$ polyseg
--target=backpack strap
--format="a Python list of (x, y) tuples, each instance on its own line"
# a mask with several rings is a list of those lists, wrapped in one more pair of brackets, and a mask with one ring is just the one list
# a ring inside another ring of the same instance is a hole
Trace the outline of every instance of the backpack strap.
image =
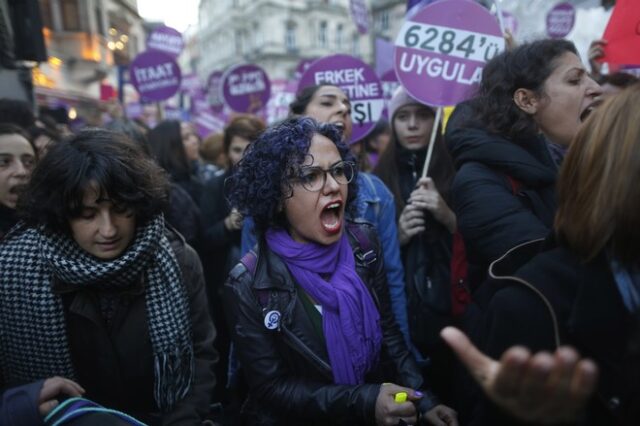
[[(252, 249), (243, 256), (240, 261), (244, 266), (251, 274), (255, 273), (257, 266), (257, 255), (253, 249)], [(263, 309), (268, 305), (269, 301), (270, 293), (268, 289), (252, 289), (257, 298), (260, 305)]]
[(377, 254), (371, 241), (362, 228), (357, 224), (349, 223), (347, 226), (350, 232), (357, 242), (357, 246), (354, 251), (354, 256), (362, 263), (367, 266), (373, 263), (377, 260)]

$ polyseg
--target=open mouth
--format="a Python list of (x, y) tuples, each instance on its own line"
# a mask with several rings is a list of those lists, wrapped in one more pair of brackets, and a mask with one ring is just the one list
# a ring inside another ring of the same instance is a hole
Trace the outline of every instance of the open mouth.
[(320, 217), (322, 226), (325, 231), (331, 234), (335, 234), (341, 230), (342, 222), (342, 201), (336, 201), (328, 204), (324, 207), (321, 213)]
[(333, 122), (330, 124), (332, 124), (338, 128), (341, 132), (344, 131), (345, 125), (343, 122)]
[(603, 101), (597, 100), (592, 103), (586, 108), (584, 109), (579, 118), (581, 122), (584, 122), (588, 117), (602, 102)]
[(9, 188), (9, 191), (8, 191), (10, 194), (17, 195), (21, 194), (24, 190), (26, 186), (25, 184), (18, 184), (20, 185), (15, 185)]

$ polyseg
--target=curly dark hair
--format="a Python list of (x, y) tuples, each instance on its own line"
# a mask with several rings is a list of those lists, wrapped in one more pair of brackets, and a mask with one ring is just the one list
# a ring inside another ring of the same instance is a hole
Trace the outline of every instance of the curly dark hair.
[(520, 109), (513, 101), (513, 96), (518, 88), (528, 89), (534, 92), (537, 96), (544, 97), (544, 83), (557, 66), (557, 59), (565, 53), (573, 53), (577, 55), (577, 51), (573, 43), (565, 40), (544, 39), (523, 44), (510, 51), (506, 51), (496, 56), (485, 66), (479, 90), (479, 101), (474, 105), (478, 107), (477, 118), (480, 123), (486, 123), (488, 130), (513, 140), (521, 136), (534, 136), (538, 131), (537, 126), (532, 117)]
[(138, 224), (143, 224), (161, 212), (167, 201), (169, 187), (167, 175), (137, 144), (121, 134), (102, 129), (88, 129), (54, 144), (35, 169), (23, 196), (18, 200), (18, 212), (28, 225), (35, 226), (45, 225), (48, 229), (58, 232), (70, 233), (69, 220), (80, 215), (82, 209), (84, 192), (92, 185), (96, 185), (101, 192), (100, 197), (108, 198), (133, 210)]
[[(242, 213), (253, 218), (257, 234), (261, 235), (269, 228), (274, 227), (287, 228), (285, 214), (279, 208), (285, 199), (292, 196), (292, 178), (298, 175), (301, 166), (307, 157), (312, 137), (317, 134), (325, 136), (335, 144), (343, 161), (356, 162), (348, 147), (341, 139), (341, 133), (338, 128), (330, 124), (321, 124), (308, 117), (292, 117), (275, 126), (269, 128), (254, 142), (248, 146), (243, 158), (227, 181), (228, 197), (229, 203)], [(347, 209), (351, 209), (357, 193), (357, 174), (348, 186)]]

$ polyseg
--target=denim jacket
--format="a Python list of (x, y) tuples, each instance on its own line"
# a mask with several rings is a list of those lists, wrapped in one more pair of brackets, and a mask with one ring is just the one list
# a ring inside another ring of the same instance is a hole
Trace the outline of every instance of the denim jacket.
[[(374, 225), (381, 241), (384, 259), (385, 270), (388, 282), (392, 308), (394, 316), (407, 343), (410, 342), (409, 334), (406, 295), (404, 285), (404, 273), (401, 261), (397, 228), (397, 224), (395, 220), (395, 206), (393, 196), (390, 191), (378, 177), (369, 173), (359, 172), (357, 176), (358, 195), (355, 201), (356, 205), (356, 220), (364, 220)], [(242, 231), (241, 256), (247, 253), (256, 243), (253, 221), (248, 216), (244, 222)]]

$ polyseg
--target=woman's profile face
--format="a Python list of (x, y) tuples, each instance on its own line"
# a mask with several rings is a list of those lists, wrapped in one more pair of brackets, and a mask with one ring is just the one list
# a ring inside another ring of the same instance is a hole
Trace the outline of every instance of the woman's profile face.
[(199, 151), (200, 146), (198, 138), (195, 133), (191, 125), (187, 123), (181, 123), (181, 136), (186, 156), (188, 161), (194, 161), (198, 160), (200, 156)]
[(346, 143), (350, 142), (352, 130), (351, 109), (350, 100), (342, 90), (335, 86), (320, 86), (313, 95), (309, 103), (305, 109), (304, 114), (314, 119), (320, 123), (330, 123), (339, 127), (343, 134), (343, 139)]
[[(325, 245), (333, 243), (339, 240), (341, 236), (348, 193), (348, 185), (339, 183), (333, 175), (339, 176), (342, 159), (336, 146), (331, 140), (324, 136), (317, 134), (312, 138), (308, 154), (305, 161), (301, 167), (300, 177), (319, 176), (318, 191), (312, 191), (303, 186), (302, 181), (292, 182), (293, 191), (291, 196), (284, 201), (284, 212), (289, 226), (288, 230), (293, 239), (299, 242), (314, 242)], [(326, 170), (333, 169), (333, 173), (323, 172), (319, 169)], [(311, 180), (307, 179), (307, 188)]]
[(601, 88), (588, 74), (578, 56), (570, 52), (566, 52), (555, 60), (555, 68), (551, 74), (545, 81), (543, 87), (544, 94), (538, 101), (538, 106), (533, 116), (541, 131), (553, 142), (561, 145), (568, 146), (586, 118), (598, 102), (598, 98), (601, 94)]
[(76, 243), (86, 252), (101, 260), (113, 260), (122, 255), (134, 238), (136, 226), (134, 213), (129, 208), (115, 203), (109, 199), (100, 197), (100, 192), (92, 185), (84, 194), (80, 216), (69, 220), (72, 236)]
[(428, 144), (429, 138), (434, 122), (434, 116), (432, 110), (424, 105), (416, 104), (410, 104), (402, 107), (395, 113), (393, 121), (394, 128), (398, 141), (400, 145), (410, 150), (416, 150), (424, 147)]

